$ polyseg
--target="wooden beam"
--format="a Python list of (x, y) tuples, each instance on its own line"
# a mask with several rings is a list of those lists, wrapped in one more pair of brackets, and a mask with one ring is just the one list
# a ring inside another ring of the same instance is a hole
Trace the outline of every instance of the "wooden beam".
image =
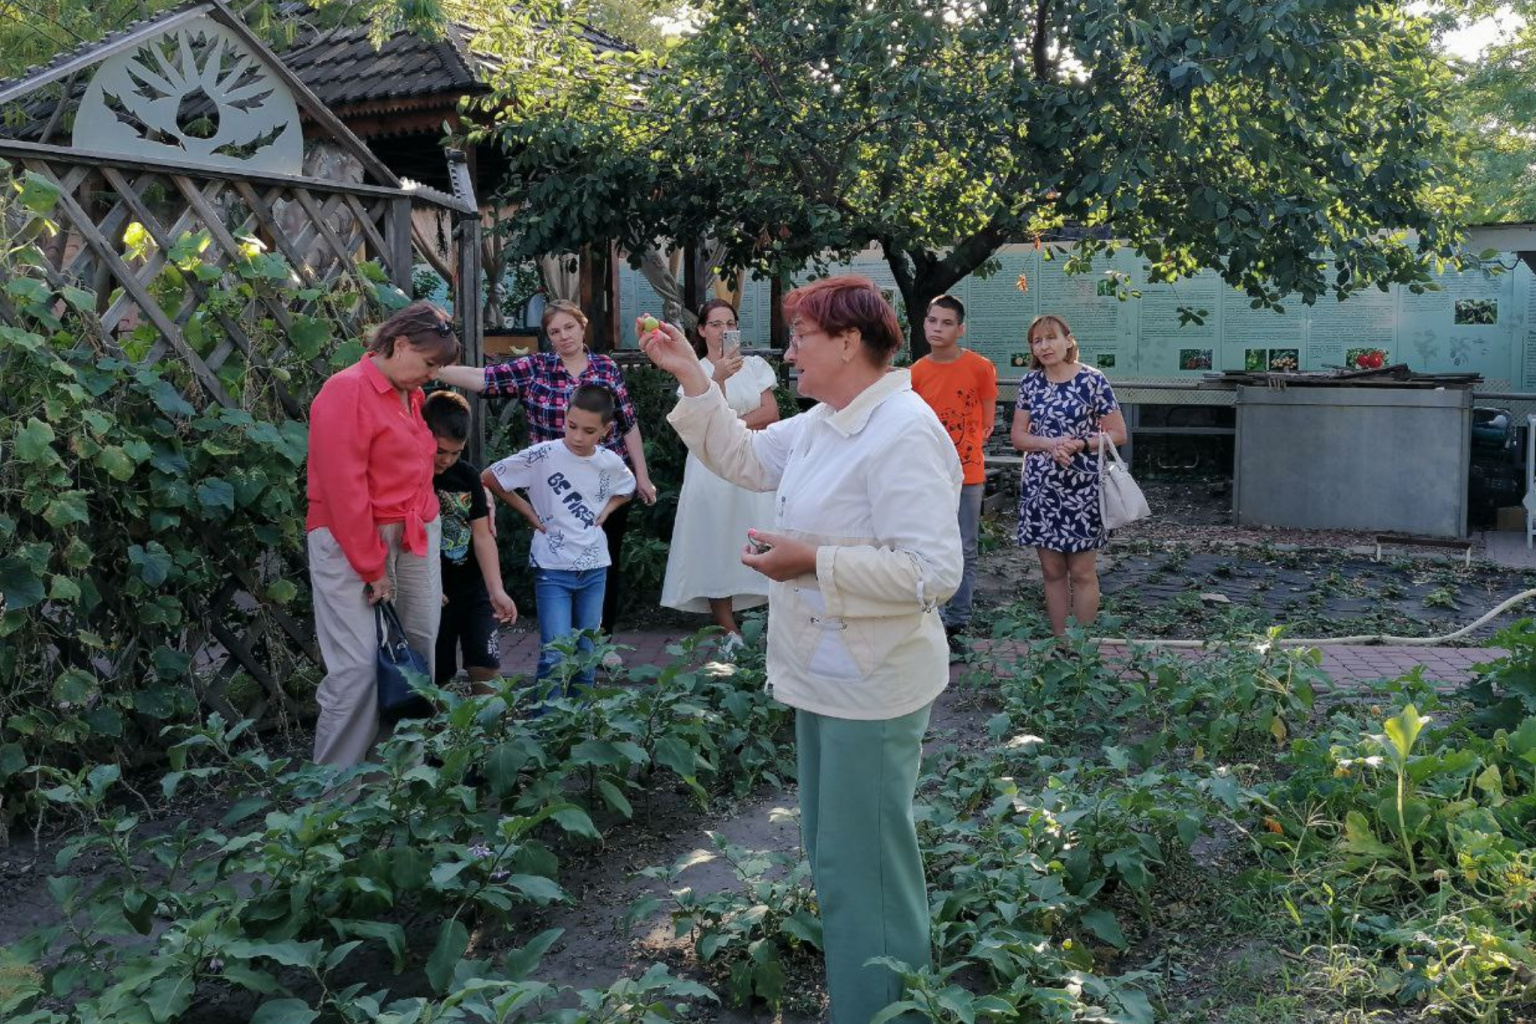
[[(74, 165), (109, 165), (125, 169), (184, 174), (191, 177), (241, 180), (261, 185), (287, 188), (297, 186), (334, 193), (341, 192), (363, 197), (394, 198), (401, 194), (402, 188), (332, 181), (299, 175), (285, 175), (267, 172), (212, 168), (182, 161), (133, 157), (77, 147), (66, 147), (0, 139), (0, 156), (21, 161), (29, 159), (59, 160)], [(451, 209), (462, 209), (459, 205), (431, 188), (408, 189), (414, 201), (425, 202)]]
[[(9, 103), (58, 80), (83, 71), (116, 54), (143, 44), (147, 40), (189, 20), (213, 12), (215, 3), (207, 2), (154, 18), (128, 30), (126, 34), (110, 42), (92, 45), (76, 54), (65, 58), (37, 73), (17, 80), (7, 87), (0, 89), (0, 105)], [(269, 55), (271, 51), (262, 44), (258, 52)]]

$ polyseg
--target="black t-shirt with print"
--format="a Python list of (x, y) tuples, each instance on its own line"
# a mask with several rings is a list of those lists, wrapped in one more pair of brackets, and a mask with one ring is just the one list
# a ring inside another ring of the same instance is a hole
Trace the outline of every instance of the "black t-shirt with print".
[(465, 588), (484, 590), (484, 580), (472, 546), (472, 522), (488, 516), (489, 510), (479, 472), (467, 461), (462, 459), (433, 477), (433, 485), (440, 503), (441, 529), (441, 558), (444, 593), (460, 592)]

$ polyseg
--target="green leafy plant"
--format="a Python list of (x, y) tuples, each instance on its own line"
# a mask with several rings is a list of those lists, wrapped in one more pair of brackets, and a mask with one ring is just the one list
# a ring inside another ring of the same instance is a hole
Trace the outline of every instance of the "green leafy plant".
[[(672, 890), (670, 915), (677, 937), (690, 936), (700, 963), (723, 974), (732, 1004), (745, 1007), (756, 998), (779, 1010), (788, 995), (789, 961), (799, 961), (803, 966), (813, 951), (821, 951), (822, 931), (812, 892), (806, 884), (810, 867), (796, 855), (775, 851), (749, 851), (736, 846), (717, 833), (709, 832), (714, 851), (696, 850), (669, 866), (643, 869), (639, 874), (675, 885), (685, 871), (720, 857), (729, 865), (741, 886), (736, 890), (701, 894), (686, 886)], [(631, 923), (648, 917), (662, 907), (661, 899), (649, 895), (631, 907), (625, 919)]]
[[(19, 769), (44, 754), (60, 766), (130, 758), (153, 753), (165, 724), (189, 720), (201, 699), (231, 719), (269, 704), (287, 712), (302, 711), (318, 675), (285, 640), (306, 612), (301, 496), (294, 486), (308, 454), (302, 409), (327, 372), (356, 359), (363, 349), (352, 327), (405, 301), (376, 264), (361, 264), (332, 288), (302, 287), (292, 267), (254, 238), (239, 239), (237, 251), (215, 260), (206, 230), (158, 242), (141, 223), (122, 227), (122, 259), (156, 269), (147, 286), (177, 318), (185, 342), (200, 358), (223, 352), (211, 379), (177, 358), (147, 362), (160, 337), (147, 318), (109, 342), (96, 315), (105, 299), (54, 272), (42, 248), (59, 230), (49, 218), (60, 194), (48, 178), (0, 162), (0, 293), (11, 313), (0, 328), (0, 360), (6, 383), (0, 427), (0, 697), (0, 827), (22, 811), (49, 808)], [(196, 660), (209, 636), (228, 651), (240, 650), (261, 682), (231, 677), (218, 661)], [(204, 397), (215, 386), (235, 403), (227, 406)]]
[(1497, 633), (1489, 643), (1507, 652), (1496, 659), (1475, 666), (1476, 675), (1461, 691), (1477, 708), (1473, 720), (1479, 728), (1489, 732), (1495, 728), (1513, 728), (1523, 719), (1536, 713), (1536, 621), (1527, 618), (1518, 620)]

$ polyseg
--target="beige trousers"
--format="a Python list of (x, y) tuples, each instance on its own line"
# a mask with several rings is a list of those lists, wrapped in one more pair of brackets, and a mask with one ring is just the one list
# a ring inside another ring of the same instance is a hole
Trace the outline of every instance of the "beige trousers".
[[(364, 761), (378, 735), (376, 660), (378, 641), (375, 609), (368, 603), (364, 582), (353, 569), (328, 528), (319, 528), (308, 533), (307, 542), (318, 645), (327, 670), (316, 695), (320, 710), (315, 729), (314, 762), (346, 767)], [(440, 519), (426, 523), (428, 542), (426, 557), (417, 557), (402, 547), (403, 524), (385, 524), (377, 529), (387, 548), (386, 569), (395, 587), (394, 605), (411, 645), (431, 663), (441, 616)]]

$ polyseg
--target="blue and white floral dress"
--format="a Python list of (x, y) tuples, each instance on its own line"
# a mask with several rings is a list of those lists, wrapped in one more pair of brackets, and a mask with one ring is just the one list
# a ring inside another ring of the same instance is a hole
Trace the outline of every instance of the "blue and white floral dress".
[[(1107, 545), (1108, 537), (1102, 525), (1099, 501), (1099, 458), (1092, 450), (1074, 454), (1067, 466), (1058, 465), (1048, 452), (1025, 452), (1021, 484), (1020, 511), (1017, 539), (1018, 545), (1068, 553), (1099, 549)], [(1119, 408), (1111, 386), (1101, 371), (1084, 365), (1070, 380), (1059, 383), (1050, 381), (1041, 369), (1027, 374), (1020, 385), (1015, 409), (1028, 413), (1031, 436), (1085, 438), (1098, 431), (1100, 419)]]

